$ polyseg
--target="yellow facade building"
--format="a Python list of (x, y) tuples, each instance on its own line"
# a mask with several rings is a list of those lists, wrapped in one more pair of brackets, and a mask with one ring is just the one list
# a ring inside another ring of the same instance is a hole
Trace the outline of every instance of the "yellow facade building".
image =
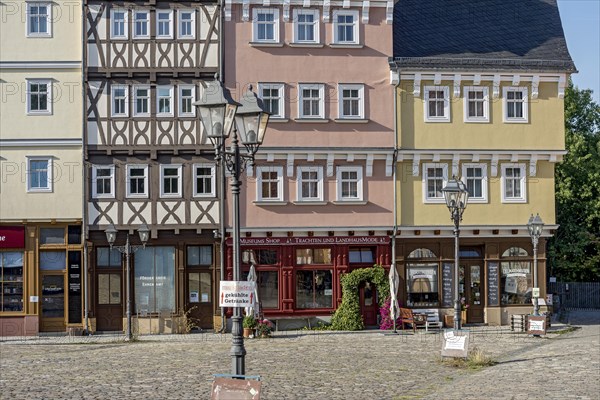
[[(470, 195), (460, 228), (459, 296), (468, 323), (509, 324), (513, 314), (529, 314), (532, 310), (532, 290), (535, 277), (532, 242), (526, 226), (530, 216), (538, 212), (545, 224), (538, 252), (537, 282), (541, 290), (541, 310), (545, 311), (550, 300), (546, 298), (546, 240), (555, 232), (554, 168), (564, 155), (564, 92), (569, 74), (576, 71), (566, 46), (556, 3), (546, 2), (542, 4), (484, 1), (471, 4), (469, 10), (453, 9), (439, 12), (439, 2), (413, 2), (395, 7), (394, 56), (390, 61), (392, 81), (396, 84), (397, 148), (395, 261), (402, 280), (399, 297), (405, 306), (417, 309), (440, 309), (444, 315), (452, 315), (454, 304), (454, 229), (442, 190), (450, 179), (456, 177), (464, 182)], [(523, 10), (516, 17), (511, 6)]]

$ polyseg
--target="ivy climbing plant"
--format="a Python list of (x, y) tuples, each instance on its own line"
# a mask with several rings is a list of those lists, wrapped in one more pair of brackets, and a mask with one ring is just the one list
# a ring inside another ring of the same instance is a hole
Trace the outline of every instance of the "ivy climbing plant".
[(379, 306), (383, 305), (390, 292), (387, 275), (383, 267), (379, 265), (374, 265), (374, 267), (357, 269), (347, 274), (342, 275), (341, 279), (342, 293), (342, 302), (340, 306), (333, 315), (331, 327), (335, 330), (344, 330), (351, 331), (364, 329), (364, 323), (360, 313), (359, 296), (359, 287), (361, 283), (368, 281), (373, 283), (376, 287)]

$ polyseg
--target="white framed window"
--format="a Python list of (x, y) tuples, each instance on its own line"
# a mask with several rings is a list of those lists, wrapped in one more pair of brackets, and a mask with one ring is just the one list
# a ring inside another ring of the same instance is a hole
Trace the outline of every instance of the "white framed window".
[(92, 198), (115, 198), (115, 165), (94, 165), (92, 168)]
[(298, 114), (299, 118), (317, 118), (324, 119), (324, 84), (298, 84), (299, 102), (299, 109)]
[(465, 184), (469, 193), (468, 203), (487, 203), (488, 199), (488, 188), (487, 165), (482, 163), (466, 163), (462, 165), (462, 180)]
[(133, 85), (134, 105), (134, 116), (150, 116), (150, 85)]
[(52, 37), (52, 4), (43, 2), (27, 2), (27, 37)]
[(114, 8), (110, 10), (110, 39), (127, 39), (128, 35), (128, 10), (124, 9)]
[(216, 195), (215, 181), (216, 177), (216, 168), (214, 164), (194, 164), (193, 169), (194, 189), (194, 197), (215, 197)]
[(528, 123), (528, 92), (527, 87), (503, 87), (503, 106), (504, 110), (503, 117), (504, 122), (509, 123)]
[(149, 25), (150, 12), (147, 10), (133, 10), (133, 38), (150, 38)]
[(337, 169), (337, 201), (363, 201), (363, 190), (362, 167), (356, 166), (339, 166)]
[(42, 114), (47, 115), (52, 113), (52, 81), (49, 79), (27, 79), (27, 113), (31, 115)]
[(501, 179), (501, 183), (502, 203), (526, 203), (526, 185), (525, 164), (521, 163), (505, 163), (507, 164), (502, 164), (501, 169), (502, 174)]
[(358, 10), (334, 10), (333, 15), (333, 30), (334, 44), (359, 44), (359, 15)]
[(272, 8), (253, 8), (253, 42), (264, 43), (279, 43), (279, 10)]
[(157, 86), (156, 89), (157, 116), (173, 116), (173, 86), (169, 85), (165, 85), (163, 86)]
[(284, 107), (285, 102), (284, 99), (284, 83), (259, 83), (258, 88), (259, 94), (267, 111), (271, 114), (270, 118), (285, 118)]
[(319, 166), (299, 166), (297, 169), (297, 201), (323, 201), (324, 198), (323, 193), (323, 167)]
[(489, 88), (482, 86), (468, 86), (463, 89), (464, 119), (465, 122), (489, 122)]
[(178, 164), (168, 164), (166, 165), (160, 165), (160, 197), (182, 197), (182, 165)]
[(27, 192), (53, 192), (53, 161), (52, 157), (38, 156), (34, 157), (27, 157)]
[(156, 9), (156, 38), (171, 39), (173, 38), (173, 10)]
[(257, 172), (257, 181), (256, 200), (259, 201), (284, 202), (283, 187), (283, 166), (260, 166), (256, 168)]
[(338, 84), (338, 103), (339, 119), (364, 119), (364, 85), (360, 84)]
[(425, 122), (450, 122), (450, 105), (449, 88), (446, 86), (425, 86), (424, 91), (424, 110)]
[(295, 8), (293, 13), (294, 15), (294, 32), (293, 43), (320, 43), (319, 18), (319, 11), (315, 9), (303, 9)]
[(182, 10), (178, 10), (178, 32), (177, 37), (181, 39), (195, 39), (196, 32), (195, 31), (195, 20), (196, 16), (195, 14), (195, 10), (190, 9)]
[(127, 165), (126, 170), (127, 175), (126, 180), (126, 196), (130, 198), (147, 198), (149, 193), (148, 192), (148, 165)]
[(124, 85), (112, 85), (111, 88), (111, 115), (114, 117), (127, 117), (129, 112), (128, 107), (129, 107), (128, 94), (128, 86)]
[(441, 163), (425, 163), (423, 166), (423, 197), (424, 203), (443, 203), (445, 202), (442, 190), (448, 180), (448, 165)]
[(192, 117), (196, 115), (194, 103), (196, 98), (196, 87), (193, 85), (178, 85), (178, 97), (179, 101), (178, 108), (178, 112), (179, 116)]

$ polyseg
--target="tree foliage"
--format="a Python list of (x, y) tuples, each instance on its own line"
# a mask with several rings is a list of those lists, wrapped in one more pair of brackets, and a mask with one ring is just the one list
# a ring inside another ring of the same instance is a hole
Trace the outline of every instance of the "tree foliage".
[(550, 241), (548, 249), (551, 266), (551, 273), (563, 281), (600, 281), (600, 106), (592, 100), (591, 90), (580, 90), (570, 82), (565, 94), (565, 137), (567, 154), (556, 169), (556, 206), (557, 222), (560, 226), (554, 238)]

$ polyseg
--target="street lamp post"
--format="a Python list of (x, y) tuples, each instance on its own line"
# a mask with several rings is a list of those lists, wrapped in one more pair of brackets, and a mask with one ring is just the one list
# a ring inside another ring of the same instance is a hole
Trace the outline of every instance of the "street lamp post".
[(467, 205), (469, 193), (464, 183), (455, 177), (452, 178), (442, 190), (446, 204), (451, 214), (451, 219), (454, 224), (454, 236), (455, 240), (454, 259), (454, 291), (455, 295), (454, 302), (454, 321), (453, 326), (454, 330), (461, 330), (461, 308), (459, 290), (459, 228), (463, 213)]
[[(241, 276), (240, 263), (240, 208), (239, 199), (241, 183), (240, 175), (248, 162), (253, 162), (254, 156), (263, 141), (270, 115), (265, 110), (261, 100), (256, 96), (251, 87), (243, 95), (240, 103), (234, 102), (228, 90), (216, 79), (208, 84), (201, 99), (193, 104), (199, 108), (201, 122), (208, 137), (214, 145), (216, 158), (231, 174), (230, 182), (233, 204), (233, 281), (239, 281)], [(238, 376), (245, 375), (245, 357), (246, 353), (242, 333), (242, 311), (240, 307), (234, 307), (232, 321), (232, 347), (230, 352), (232, 359), (232, 374)], [(226, 146), (225, 141), (229, 136), (233, 126), (233, 133), (229, 150)], [(241, 152), (239, 142), (244, 146), (245, 150)]]
[(539, 316), (539, 308), (538, 293), (533, 293), (535, 291), (539, 291), (538, 284), (538, 271), (537, 252), (539, 239), (541, 235), (543, 229), (544, 223), (538, 213), (534, 218), (533, 214), (532, 214), (527, 224), (530, 237), (531, 237), (533, 246), (533, 254), (534, 258), (533, 273), (534, 280), (532, 293), (533, 295), (533, 316)]
[(129, 232), (127, 232), (125, 245), (121, 246), (113, 246), (118, 232), (112, 224), (105, 231), (105, 233), (111, 249), (115, 249), (126, 256), (126, 317), (127, 321), (126, 332), (126, 340), (131, 341), (133, 337), (132, 330), (131, 300), (130, 279), (130, 255), (134, 253), (141, 248), (144, 248), (149, 238), (149, 228), (144, 224), (138, 228), (139, 238), (143, 245), (131, 245), (129, 239)]

